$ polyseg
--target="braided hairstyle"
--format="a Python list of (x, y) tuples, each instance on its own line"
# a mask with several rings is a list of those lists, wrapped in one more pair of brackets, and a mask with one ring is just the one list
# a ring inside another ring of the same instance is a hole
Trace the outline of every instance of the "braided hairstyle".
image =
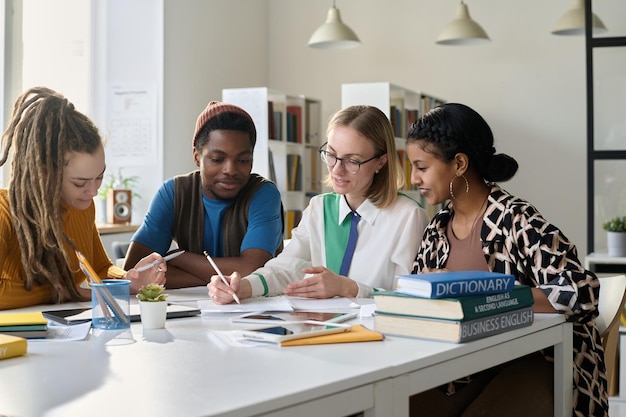
[(409, 128), (407, 143), (413, 143), (420, 142), (422, 149), (434, 155), (445, 162), (451, 162), (457, 153), (463, 153), (468, 156), (470, 167), (476, 170), (482, 178), (488, 182), (506, 181), (512, 178), (518, 170), (518, 164), (515, 159), (503, 153), (495, 154), (493, 133), (485, 120), (475, 111), (466, 105), (455, 103), (448, 103), (436, 107), (424, 115)]
[(73, 104), (60, 94), (46, 87), (34, 87), (24, 92), (15, 102), (11, 118), (1, 140), (0, 167), (6, 163), (13, 147), (12, 174), (9, 185), (8, 196), (12, 219), (21, 253), (22, 264), (25, 271), (24, 286), (28, 291), (36, 285), (50, 284), (53, 303), (82, 299), (75, 285), (65, 244), (75, 247), (64, 232), (62, 218), (63, 210), (61, 198), (63, 171), (68, 153), (72, 152), (94, 154), (103, 145), (96, 126), (84, 115), (76, 110)]

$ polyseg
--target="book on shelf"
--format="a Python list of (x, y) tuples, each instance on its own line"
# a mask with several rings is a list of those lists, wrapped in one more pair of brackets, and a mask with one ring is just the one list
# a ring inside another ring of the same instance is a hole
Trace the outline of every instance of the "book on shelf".
[(0, 313), (0, 334), (11, 335), (26, 338), (45, 338), (47, 335), (47, 324), (48, 322), (41, 312), (22, 312), (18, 313)]
[(269, 175), (269, 180), (273, 182), (275, 184), (277, 184), (276, 172), (274, 160), (273, 155), (272, 149), (268, 149), (268, 155)]
[(294, 105), (288, 105), (286, 108), (286, 112), (288, 116), (288, 127), (287, 140), (291, 142), (298, 143), (303, 143), (302, 136), (302, 107)]
[(273, 135), (269, 138), (275, 140), (282, 141), (283, 137), (282, 126), (282, 112), (280, 111), (274, 110), (273, 113), (273, 119), (272, 128), (270, 129), (273, 133)]
[(469, 295), (488, 294), (493, 294), (511, 291), (515, 284), (515, 279), (513, 275), (496, 272), (475, 270), (473, 271), (449, 271), (428, 273), (400, 275), (396, 276), (395, 291), (407, 294), (428, 298), (449, 298)]
[(420, 338), (457, 343), (462, 343), (471, 341), (529, 326), (533, 323), (534, 316), (533, 307), (530, 306), (470, 320), (449, 320), (418, 316), (389, 314), (377, 311), (374, 315), (374, 330), (390, 335)]
[(302, 216), (302, 211), (300, 210), (287, 210), (286, 215), (286, 226), (287, 238), (290, 239), (291, 237), (291, 233), (293, 228), (297, 227)]
[(299, 154), (287, 154), (287, 170), (288, 174), (287, 183), (287, 191), (302, 191), (302, 168)]
[(321, 111), (320, 107), (321, 107), (320, 103), (315, 101), (308, 101), (307, 99), (305, 106), (305, 143), (309, 144), (318, 145), (320, 142), (321, 135), (320, 131)]
[(25, 355), (27, 352), (27, 340), (24, 338), (10, 335), (0, 334), (0, 359), (5, 359), (18, 356)]
[(418, 120), (419, 111), (414, 109), (407, 109), (405, 110), (406, 114), (407, 128), (407, 132), (413, 124), (414, 123)]
[(317, 193), (321, 192), (319, 177), (321, 173), (320, 166), (320, 159), (318, 149), (316, 148), (306, 146), (305, 151), (305, 155), (307, 155), (309, 159), (309, 167), (305, 184), (307, 184), (307, 191)]
[(268, 101), (268, 139), (274, 139), (276, 138), (276, 134), (274, 120), (274, 108), (273, 103), (272, 101)]
[(470, 320), (533, 305), (534, 301), (530, 287), (526, 285), (516, 285), (512, 291), (494, 294), (473, 295), (454, 298), (426, 298), (414, 296), (393, 291), (380, 291), (372, 293), (377, 312), (406, 315), (411, 315), (453, 320)]

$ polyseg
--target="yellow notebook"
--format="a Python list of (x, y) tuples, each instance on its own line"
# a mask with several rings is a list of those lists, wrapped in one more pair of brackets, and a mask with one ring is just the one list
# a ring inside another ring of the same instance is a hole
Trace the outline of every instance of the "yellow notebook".
[(27, 340), (24, 338), (2, 334), (0, 334), (0, 360), (4, 359), (23, 355), (27, 353)]
[(307, 338), (298, 339), (281, 342), (281, 346), (290, 346), (307, 345), (322, 344), (345, 343), (356, 342), (379, 341), (384, 340), (384, 335), (376, 331), (370, 330), (361, 325), (353, 325), (349, 331)]
[(44, 324), (44, 325), (48, 323), (47, 319), (43, 316), (42, 312), (20, 312), (18, 313), (0, 313), (0, 326), (10, 326), (29, 325)]

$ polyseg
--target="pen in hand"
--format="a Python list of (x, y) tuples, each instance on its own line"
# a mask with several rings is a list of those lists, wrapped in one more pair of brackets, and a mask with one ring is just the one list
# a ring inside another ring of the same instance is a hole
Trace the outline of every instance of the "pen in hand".
[[(205, 250), (204, 254), (209, 262), (210, 262), (213, 268), (220, 278), (224, 284), (230, 287), (228, 282), (224, 276), (221, 271), (210, 256)], [(237, 295), (233, 292), (232, 296), (235, 301), (240, 305), (240, 301)]]
[(174, 252), (168, 255), (167, 255), (160, 260), (156, 260), (148, 264), (142, 266), (138, 268), (137, 267), (135, 271), (142, 272), (160, 264), (175, 258), (185, 252), (184, 250), (179, 250), (181, 251)]

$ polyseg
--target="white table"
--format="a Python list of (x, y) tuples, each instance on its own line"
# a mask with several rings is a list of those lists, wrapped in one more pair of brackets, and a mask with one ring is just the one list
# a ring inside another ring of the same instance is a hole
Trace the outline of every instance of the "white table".
[[(126, 333), (128, 344), (111, 345), (101, 337), (91, 337), (88, 341), (57, 343), (30, 343), (28, 356), (0, 361), (0, 415), (35, 416), (174, 416), (343, 416), (366, 409), (366, 416), (408, 416), (408, 396), (457, 378), (507, 361), (548, 346), (555, 346), (555, 416), (571, 416), (572, 392), (572, 328), (560, 315), (536, 315), (535, 323), (530, 327), (465, 344), (454, 344), (395, 337), (379, 342), (276, 348), (221, 348), (209, 338), (209, 329), (224, 329), (230, 325), (225, 320), (200, 317), (169, 320), (165, 330), (143, 331), (141, 324), (132, 324), (130, 332)], [(365, 319), (364, 324), (371, 325), (371, 320)]]

